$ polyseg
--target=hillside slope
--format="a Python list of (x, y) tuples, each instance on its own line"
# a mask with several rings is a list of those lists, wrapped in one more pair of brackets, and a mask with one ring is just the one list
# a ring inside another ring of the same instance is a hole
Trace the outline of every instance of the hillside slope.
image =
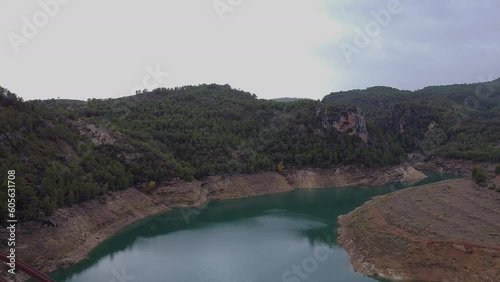
[(387, 87), (373, 87), (363, 90), (356, 90), (332, 93), (324, 98), (322, 102), (337, 104), (347, 104), (362, 108), (368, 118), (372, 120), (386, 133), (391, 135), (408, 152), (419, 151), (429, 156), (436, 154), (443, 157), (468, 159), (478, 161), (500, 161), (500, 139), (498, 133), (500, 129), (500, 79), (491, 82), (471, 84), (461, 84), (445, 86), (433, 86), (415, 91), (405, 91)]
[[(413, 92), (381, 87), (329, 94), (323, 101), (301, 100), (284, 103), (260, 99), (250, 93), (233, 89), (228, 85), (210, 85), (188, 86), (169, 89), (162, 88), (119, 99), (90, 99), (86, 101), (62, 100), (32, 101), (26, 102), (4, 88), (0, 88), (0, 171), (4, 176), (8, 170), (16, 170), (17, 201), (18, 217), (21, 221), (49, 216), (57, 208), (87, 201), (113, 191), (141, 185), (154, 189), (155, 184), (177, 179), (192, 180), (217, 175), (228, 175), (266, 171), (282, 171), (288, 168), (329, 168), (350, 165), (377, 167), (399, 164), (407, 161), (407, 153), (422, 152), (428, 156), (437, 154), (445, 157), (470, 159), (478, 161), (500, 161), (500, 94), (497, 81), (485, 84), (471, 84), (431, 87)], [(7, 182), (0, 183), (0, 218), (4, 219), (6, 215)], [(477, 102), (473, 108), (463, 106), (463, 99)]]
[[(257, 99), (255, 95), (220, 85), (201, 85), (170, 89), (160, 89), (120, 99), (90, 99), (86, 102), (66, 100), (32, 101), (25, 102), (4, 88), (0, 89), (0, 150), (1, 172), (6, 175), (7, 170), (16, 170), (18, 218), (23, 221), (50, 215), (56, 208), (100, 197), (111, 191), (122, 190), (139, 184), (152, 185), (180, 178), (187, 180), (200, 179), (207, 176), (282, 170), (288, 167), (328, 167), (362, 163), (370, 167), (397, 164), (405, 160), (404, 152), (397, 144), (367, 128), (363, 112), (358, 108), (339, 105), (326, 105), (320, 102), (307, 100), (284, 103)], [(6, 200), (0, 200), (0, 216), (3, 220), (6, 215)], [(6, 183), (2, 183), (1, 198), (6, 199)]]

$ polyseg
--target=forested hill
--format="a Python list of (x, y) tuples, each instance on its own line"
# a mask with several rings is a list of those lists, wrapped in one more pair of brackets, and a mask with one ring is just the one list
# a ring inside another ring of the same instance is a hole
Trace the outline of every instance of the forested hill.
[[(394, 164), (404, 161), (407, 155), (398, 144), (373, 123), (365, 121), (364, 113), (356, 107), (327, 104), (310, 100), (302, 100), (285, 103), (258, 99), (255, 95), (234, 89), (227, 85), (201, 85), (170, 89), (160, 89), (118, 99), (91, 99), (86, 102), (67, 100), (32, 101), (26, 102), (4, 88), (0, 88), (0, 165), (3, 176), (9, 170), (16, 170), (17, 206), (19, 219), (25, 220), (51, 214), (55, 208), (88, 200), (113, 190), (125, 189), (133, 185), (167, 181), (177, 178), (188, 180), (219, 174), (249, 173), (280, 170), (284, 167), (329, 167), (347, 164), (363, 164), (369, 166), (380, 166)], [(0, 218), (6, 217), (6, 182), (1, 183)]]
[[(407, 160), (407, 153), (419, 152), (424, 154), (484, 161), (500, 161), (500, 79), (490, 83), (429, 87), (416, 91), (406, 91), (385, 87), (377, 87), (329, 94), (323, 101), (303, 100), (284, 102), (257, 99), (256, 95), (233, 89), (227, 85), (204, 85), (167, 89), (163, 88), (120, 99), (91, 99), (87, 101), (61, 100), (25, 101), (0, 86), (0, 173), (5, 176), (8, 170), (16, 170), (17, 206), (19, 219), (24, 220), (50, 215), (55, 208), (89, 200), (110, 191), (125, 189), (134, 185), (168, 181), (177, 178), (191, 180), (213, 175), (274, 171), (292, 167), (333, 167), (348, 164), (361, 164), (372, 167), (396, 164)], [(7, 182), (3, 181), (0, 188), (0, 217), (5, 219)]]
[(479, 161), (500, 161), (500, 79), (490, 82), (474, 84), (461, 84), (446, 86), (434, 86), (415, 91), (405, 91), (387, 87), (374, 87), (363, 90), (355, 90), (330, 94), (323, 99), (324, 103), (347, 104), (362, 108), (368, 119), (372, 120), (383, 130), (384, 134), (396, 136), (397, 143), (408, 152), (422, 152), (427, 155), (435, 154), (445, 157), (467, 159)]
[(284, 98), (279, 98), (271, 99), (272, 101), (281, 102), (292, 102), (302, 100), (309, 100), (311, 99), (303, 98), (296, 98), (282, 97)]

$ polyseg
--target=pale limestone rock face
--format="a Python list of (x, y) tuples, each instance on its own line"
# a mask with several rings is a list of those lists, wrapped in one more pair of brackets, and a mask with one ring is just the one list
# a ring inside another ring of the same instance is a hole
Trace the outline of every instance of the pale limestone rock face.
[(115, 143), (116, 139), (105, 129), (97, 126), (93, 124), (87, 123), (81, 120), (77, 120), (74, 124), (79, 130), (81, 135), (86, 137), (97, 146), (107, 145), (111, 145)]

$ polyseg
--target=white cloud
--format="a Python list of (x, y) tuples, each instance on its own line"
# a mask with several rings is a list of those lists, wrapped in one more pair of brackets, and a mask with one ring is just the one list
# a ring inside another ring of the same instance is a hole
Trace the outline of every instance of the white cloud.
[(343, 40), (352, 40), (354, 27), (363, 27), (372, 17), (370, 13), (386, 7), (389, 1), (313, 0), (246, 0), (225, 15), (221, 22), (210, 0), (189, 1), (181, 0), (108, 1), (86, 0), (72, 0), (32, 39), (15, 55), (7, 38), (8, 32), (21, 32), (22, 17), (32, 17), (40, 8), (36, 0), (2, 2), (0, 34), (5, 37), (0, 42), (0, 84), (28, 99), (59, 97), (81, 99), (92, 97), (117, 97), (127, 95), (147, 74), (146, 67), (160, 65), (161, 70), (170, 74), (161, 84), (166, 87), (205, 83), (230, 84), (234, 87), (252, 92), (263, 98), (270, 98), (286, 96), (320, 98), (332, 91), (383, 84), (405, 88), (418, 88), (426, 85), (475, 80), (479, 75), (486, 76), (495, 71), (499, 40), (496, 34), (500, 18), (496, 16), (498, 1), (485, 0), (452, 2), (454, 0), (432, 1), (418, 1), (401, 0), (405, 9), (351, 64), (346, 64), (338, 45)]
[[(160, 64), (162, 70), (172, 74), (161, 84), (166, 87), (205, 83), (227, 83), (265, 98), (288, 96), (321, 98), (331, 87), (332, 70), (317, 56), (317, 49), (340, 30), (329, 17), (320, 0), (307, 1), (291, 0), (264, 1), (245, 1), (228, 14), (221, 23), (210, 1), (122, 1), (72, 0), (49, 24), (16, 55), (7, 42), (1, 42), (0, 51), (4, 55), (0, 71), (1, 83), (27, 99), (57, 97), (85, 99), (91, 97), (116, 97), (127, 95), (132, 87), (139, 84), (146, 73), (145, 67)], [(0, 15), (7, 24), (0, 27), (0, 35), (21, 29), (20, 17), (32, 15), (38, 6), (34, 0), (29, 4), (16, 2), (9, 3), (10, 9), (1, 9)]]

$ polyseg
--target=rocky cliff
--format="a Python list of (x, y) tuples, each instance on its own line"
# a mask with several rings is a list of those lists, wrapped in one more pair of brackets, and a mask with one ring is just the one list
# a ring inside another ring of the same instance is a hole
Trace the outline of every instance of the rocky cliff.
[(346, 109), (339, 113), (334, 111), (331, 108), (324, 106), (317, 108), (316, 112), (316, 116), (321, 119), (321, 123), (323, 128), (328, 130), (331, 129), (335, 129), (340, 132), (346, 133), (357, 136), (362, 139), (365, 144), (368, 144), (368, 134), (366, 126), (366, 119), (361, 109), (357, 108), (353, 109)]

